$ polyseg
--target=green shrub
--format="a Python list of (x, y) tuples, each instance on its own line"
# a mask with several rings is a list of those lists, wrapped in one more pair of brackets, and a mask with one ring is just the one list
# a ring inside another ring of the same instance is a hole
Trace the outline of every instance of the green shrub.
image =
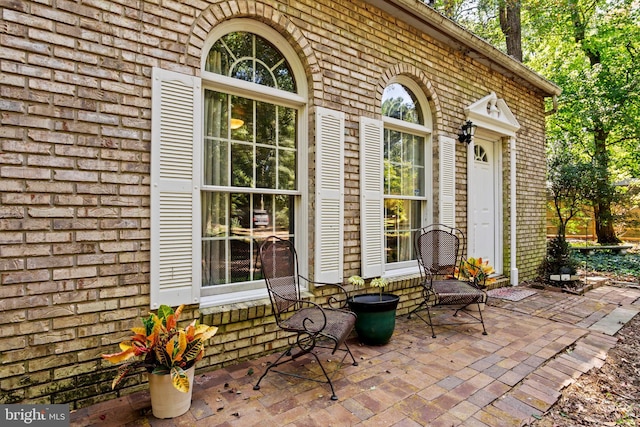
[(577, 261), (581, 268), (586, 268), (590, 271), (594, 271), (614, 274), (618, 276), (631, 276), (637, 280), (640, 276), (640, 252), (630, 252), (626, 254), (615, 254), (610, 252), (598, 251), (590, 255), (578, 253), (574, 250), (573, 258)]

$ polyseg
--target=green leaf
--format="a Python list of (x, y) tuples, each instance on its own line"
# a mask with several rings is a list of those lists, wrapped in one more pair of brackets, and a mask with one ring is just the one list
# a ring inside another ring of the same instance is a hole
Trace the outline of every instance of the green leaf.
[(161, 305), (158, 310), (158, 317), (164, 322), (168, 316), (174, 313), (174, 310), (170, 307), (166, 305)]

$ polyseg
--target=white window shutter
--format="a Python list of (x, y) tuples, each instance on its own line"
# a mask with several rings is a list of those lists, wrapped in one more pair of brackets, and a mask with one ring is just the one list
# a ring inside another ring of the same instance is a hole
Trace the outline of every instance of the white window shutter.
[(361, 276), (366, 278), (382, 276), (384, 272), (384, 241), (383, 218), (383, 175), (384, 171), (383, 160), (383, 125), (381, 121), (368, 118), (361, 116), (360, 125), (360, 198), (361, 219), (360, 223), (361, 231)]
[(201, 251), (199, 233), (200, 201), (198, 184), (200, 166), (193, 160), (200, 158), (199, 153), (201, 103), (200, 78), (154, 67), (152, 74), (152, 123), (151, 146), (151, 266), (150, 277), (151, 309), (156, 309), (162, 304), (173, 306), (198, 303), (200, 295)]
[(441, 136), (439, 140), (439, 183), (440, 223), (448, 226), (455, 227), (455, 165), (456, 141), (452, 138)]
[(341, 282), (343, 278), (343, 243), (344, 235), (343, 231), (344, 187), (344, 134), (345, 118), (344, 113), (319, 107), (316, 112), (316, 195), (315, 248), (315, 280), (323, 282)]

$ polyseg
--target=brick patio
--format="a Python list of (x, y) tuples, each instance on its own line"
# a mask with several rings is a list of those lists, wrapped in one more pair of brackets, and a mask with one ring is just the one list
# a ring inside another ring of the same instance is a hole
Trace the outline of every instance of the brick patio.
[[(361, 346), (354, 336), (349, 343), (360, 366), (346, 365), (336, 371), (334, 382), (339, 400), (331, 402), (329, 385), (270, 373), (263, 381), (258, 392), (252, 388), (267, 362), (275, 360), (276, 354), (214, 371), (196, 375), (191, 409), (178, 419), (160, 420), (152, 417), (148, 392), (141, 392), (75, 411), (71, 415), (71, 426), (278, 426), (493, 426), (512, 426), (525, 425), (553, 405), (565, 387), (591, 368), (600, 366), (617, 340), (613, 335), (623, 324), (615, 315), (621, 308), (631, 313), (640, 312), (640, 290), (607, 286), (601, 286), (581, 296), (543, 290), (518, 302), (492, 298), (484, 312), (488, 335), (483, 337), (480, 324), (436, 328), (437, 339), (433, 339), (427, 326), (419, 319), (398, 318), (394, 335), (390, 343), (380, 347)], [(316, 369), (310, 358), (301, 361), (298, 369)], [(331, 360), (329, 366), (338, 364), (328, 355), (322, 360)]]

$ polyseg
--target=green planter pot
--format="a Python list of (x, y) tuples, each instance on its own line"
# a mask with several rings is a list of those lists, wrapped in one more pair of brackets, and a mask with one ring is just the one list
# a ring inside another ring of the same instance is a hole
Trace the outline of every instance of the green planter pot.
[(384, 293), (382, 294), (373, 294), (357, 295), (349, 298), (347, 302), (350, 308), (357, 316), (355, 327), (359, 340), (363, 343), (369, 345), (383, 345), (389, 342), (395, 328), (396, 310), (399, 300), (399, 296)]

